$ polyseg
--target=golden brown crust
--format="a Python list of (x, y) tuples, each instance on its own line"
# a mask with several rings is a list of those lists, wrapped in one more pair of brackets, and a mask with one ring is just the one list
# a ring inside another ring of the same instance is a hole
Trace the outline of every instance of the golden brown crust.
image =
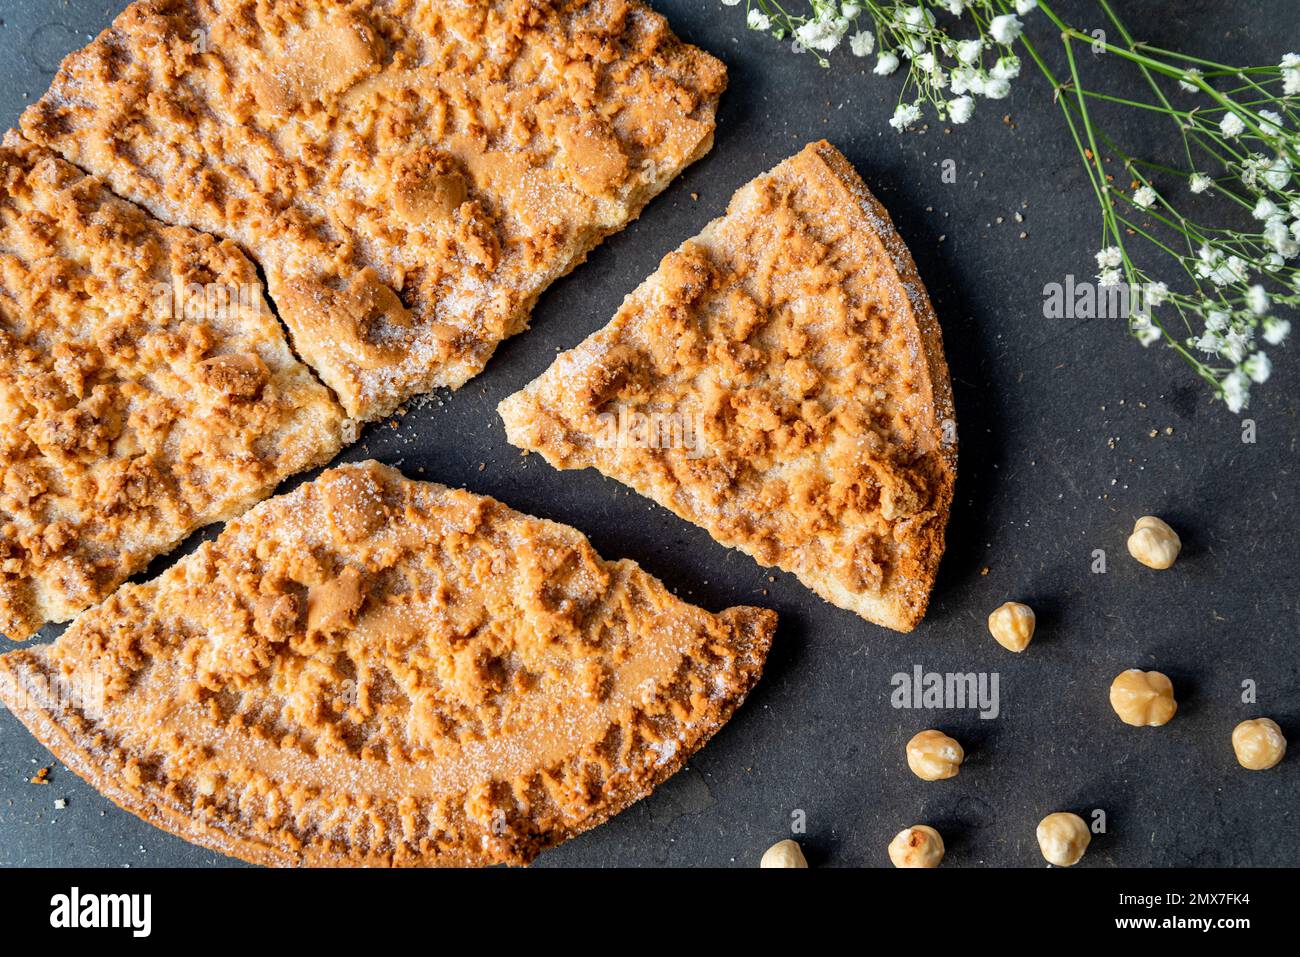
[(153, 582), (123, 587), (104, 604), (82, 615), (55, 644), (0, 656), (0, 698), (56, 756), (122, 807), (181, 837), (252, 862), (281, 865), (467, 865), (528, 862), (541, 850), (588, 829), (648, 794), (722, 725), (757, 681), (776, 625), (773, 612), (742, 606), (713, 615), (678, 600), (632, 562), (604, 562), (572, 528), (518, 514), (489, 498), (409, 480), (375, 462), (329, 470), (317, 480), (258, 506)]
[(711, 147), (716, 103), (726, 81), (722, 63), (675, 38), (661, 16), (630, 0), (288, 0), (138, 0), (91, 44), (66, 59), (49, 92), (25, 112), (21, 125), (27, 138), (49, 146), (164, 220), (189, 225), (237, 241), (266, 269), (269, 290), (303, 358), (337, 394), (350, 415), (367, 421), (387, 414), (414, 395), (438, 386), (458, 387), (481, 369), (500, 340), (525, 328), (532, 304), (545, 287), (579, 263), (603, 237), (621, 228), (679, 172)]
[(509, 440), (562, 468), (597, 467), (760, 561), (792, 572), (825, 599), (888, 627), (908, 631), (922, 618), (941, 556), (956, 467), (955, 422), (939, 327), (911, 257), (885, 213), (842, 154), (820, 141), (739, 190), (725, 215), (663, 260), (659, 270), (628, 297), (610, 325), (558, 359), (546, 373), (499, 406)]
[(232, 517), (266, 495), (286, 476), (327, 461), (342, 445), (343, 412), (291, 352), (267, 305), (254, 267), (232, 244), (180, 227), (166, 227), (48, 151), (11, 135), (0, 151), (0, 634), (23, 639), (48, 621), (63, 621), (108, 595), (119, 583), (201, 526)]

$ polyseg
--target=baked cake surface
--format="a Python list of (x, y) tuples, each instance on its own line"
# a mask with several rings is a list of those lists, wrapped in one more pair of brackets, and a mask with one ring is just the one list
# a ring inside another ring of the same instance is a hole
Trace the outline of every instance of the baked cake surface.
[(671, 774), (726, 721), (758, 678), (777, 620), (771, 611), (737, 606), (716, 615), (682, 602), (631, 561), (605, 562), (573, 528), (519, 514), (490, 498), (406, 479), (390, 468), (372, 462), (341, 467), (253, 509), (151, 583), (125, 586), (48, 645), (0, 655), (0, 698), (56, 756), (122, 807), (181, 837), (253, 862), (272, 864), (468, 865), (528, 862), (540, 851), (600, 822), (642, 797)]
[(161, 218), (236, 240), (266, 271), (269, 294), (289, 327), (297, 351), (337, 394), (350, 415), (363, 421), (386, 415), (416, 394), (438, 386), (458, 387), (481, 369), (500, 340), (523, 329), (536, 296), (608, 234), (621, 228), (682, 169), (709, 149), (726, 70), (718, 60), (676, 39), (663, 18), (639, 3), (619, 0), (139, 0), (89, 46), (67, 57), (49, 92), (23, 114), (22, 130)]
[(106, 187), (46, 150), (10, 137), (11, 146), (0, 148), (0, 634), (24, 639), (47, 621), (63, 621), (109, 594), (119, 583), (201, 526), (231, 517), (266, 495), (287, 475), (327, 461), (342, 445), (344, 412), (290, 352), (280, 325), (267, 307), (255, 268), (234, 245), (184, 228), (163, 226), (141, 210), (110, 195)]
[(760, 561), (790, 571), (825, 599), (884, 626), (908, 631), (922, 618), (940, 558), (955, 476), (956, 438), (948, 374), (938, 324), (911, 257), (882, 208), (844, 157), (827, 142), (815, 143), (740, 189), (725, 215), (664, 259), (656, 273), (629, 295), (610, 324), (561, 356), (542, 376), (499, 405), (509, 442), (541, 454), (556, 468), (596, 467)]

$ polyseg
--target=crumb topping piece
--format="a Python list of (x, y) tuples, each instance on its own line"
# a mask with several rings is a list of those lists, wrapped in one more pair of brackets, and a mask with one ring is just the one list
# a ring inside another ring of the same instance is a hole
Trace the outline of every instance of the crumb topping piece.
[(186, 838), (255, 862), (288, 864), (448, 864), (525, 863), (543, 849), (596, 824), (641, 797), (672, 773), (725, 722), (758, 678), (776, 624), (774, 612), (738, 606), (716, 615), (682, 602), (632, 562), (604, 562), (577, 530), (517, 513), (489, 498), (407, 479), (372, 461), (336, 468), (291, 493), (263, 502), (151, 583), (126, 586), (78, 619), (55, 644), (0, 656), (0, 697), (61, 759), (126, 808)]
[(630, 0), (494, 0), (483, 2), (297, 0), (276, 4), (247, 0), (138, 0), (89, 46), (66, 59), (50, 90), (22, 116), (23, 134), (109, 182), (116, 191), (160, 217), (238, 241), (265, 268), (270, 295), (291, 330), (295, 347), (359, 420), (382, 418), (414, 395), (438, 386), (458, 387), (481, 369), (500, 340), (525, 328), (533, 301), (549, 284), (575, 266), (604, 236), (621, 228), (679, 172), (711, 147), (716, 103), (726, 83), (722, 63), (675, 38), (663, 17)]
[(838, 150), (817, 142), (739, 190), (723, 217), (664, 258), (657, 272), (630, 295), (609, 325), (557, 359), (548, 371), (499, 407), (511, 442), (562, 468), (596, 467), (766, 564), (790, 570), (827, 600), (890, 627), (908, 631), (923, 615), (939, 559), (955, 473), (955, 432), (946, 364), (936, 321), (911, 259), (882, 209)]
[(48, 621), (63, 621), (108, 595), (119, 583), (201, 526), (233, 516), (272, 491), (285, 476), (327, 461), (343, 444), (343, 412), (291, 353), (280, 326), (265, 303), (255, 267), (233, 245), (187, 229), (164, 226), (53, 154), (12, 135), (0, 152), (0, 632), (12, 639), (25, 638)]

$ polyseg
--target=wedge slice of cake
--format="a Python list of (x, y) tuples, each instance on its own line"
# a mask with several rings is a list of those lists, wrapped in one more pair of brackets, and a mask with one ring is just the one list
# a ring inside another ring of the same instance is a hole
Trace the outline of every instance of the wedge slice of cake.
[(556, 468), (598, 468), (759, 561), (791, 572), (826, 600), (884, 626), (907, 632), (923, 617), (942, 550), (956, 466), (955, 424), (939, 326), (910, 256), (882, 208), (844, 157), (827, 142), (815, 143), (740, 189), (725, 214), (664, 259), (658, 271), (629, 296), (611, 323), (556, 360), (543, 375), (500, 405), (509, 442), (542, 455)]
[(12, 145), (0, 149), (0, 634), (22, 640), (48, 621), (63, 621), (108, 595), (119, 583), (203, 525), (232, 517), (267, 495), (288, 475), (326, 462), (344, 442), (344, 412), (293, 354), (264, 296), (255, 268), (233, 244), (184, 228), (166, 227), (49, 151), (11, 138)]
[(249, 862), (282, 865), (471, 865), (522, 862), (626, 808), (676, 771), (732, 714), (759, 677), (777, 620), (773, 611), (739, 606), (716, 615), (682, 602), (631, 561), (605, 562), (573, 528), (520, 514), (489, 498), (403, 478), (397, 471), (371, 462), (341, 467), (254, 508), (154, 581), (125, 587), (79, 619), (53, 644), (0, 655), (0, 699), (58, 758), (123, 808), (176, 835)]
[(239, 242), (266, 271), (269, 295), (290, 329), (296, 349), (360, 421), (385, 416), (413, 396), (439, 386), (457, 387), (481, 370), (499, 341), (524, 329), (536, 297), (607, 235), (624, 227), (677, 173), (712, 147), (715, 106), (726, 81), (722, 63), (675, 38), (663, 17), (637, 2), (606, 0), (556, 3), (513, 0), (304, 0), (262, 4), (251, 0), (139, 0), (89, 46), (67, 57), (50, 90), (22, 116), (25, 137), (50, 147), (166, 221), (198, 228)]

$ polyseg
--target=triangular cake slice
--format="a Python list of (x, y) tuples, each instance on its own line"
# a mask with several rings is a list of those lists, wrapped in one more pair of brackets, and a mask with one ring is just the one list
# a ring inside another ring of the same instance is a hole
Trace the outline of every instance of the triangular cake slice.
[(727, 77), (721, 62), (676, 38), (661, 15), (631, 0), (415, 0), (252, 2), (248, 0), (137, 0), (90, 45), (66, 58), (49, 91), (23, 114), (26, 138), (48, 146), (166, 221), (198, 228), (240, 243), (266, 271), (269, 294), (292, 333), (294, 345), (356, 419), (375, 420), (435, 386), (457, 387), (481, 370), (499, 341), (524, 329), (538, 294), (581, 261), (603, 237), (624, 227), (673, 178), (712, 147), (715, 109)]
[(745, 186), (733, 197), (726, 214), (662, 260), (659, 270), (630, 295), (610, 324), (555, 361), (543, 375), (500, 405), (509, 442), (542, 455), (556, 468), (598, 468), (761, 562), (790, 571), (826, 600), (890, 628), (908, 631), (922, 618), (940, 559), (955, 475), (955, 425), (939, 327), (910, 255), (881, 207), (843, 156), (830, 144), (819, 141)]
[(285, 865), (468, 865), (527, 862), (544, 849), (610, 818), (668, 777), (728, 719), (758, 678), (777, 622), (773, 612), (740, 606), (715, 615), (683, 602), (631, 561), (604, 562), (579, 531), (518, 513), (492, 499), (404, 478), (391, 468), (370, 462), (336, 468), (290, 493), (262, 503), (152, 582), (127, 586), (82, 616), (54, 644), (0, 655), (0, 698), (54, 755), (125, 809), (185, 839), (252, 862)]
[(233, 244), (184, 228), (165, 226), (46, 149), (11, 138), (12, 146), (0, 148), (0, 634), (23, 639), (48, 621), (63, 621), (108, 595), (118, 584), (203, 525), (231, 518), (268, 494), (288, 475), (326, 462), (344, 441), (344, 412), (290, 351), (281, 327), (268, 306), (255, 268)]

